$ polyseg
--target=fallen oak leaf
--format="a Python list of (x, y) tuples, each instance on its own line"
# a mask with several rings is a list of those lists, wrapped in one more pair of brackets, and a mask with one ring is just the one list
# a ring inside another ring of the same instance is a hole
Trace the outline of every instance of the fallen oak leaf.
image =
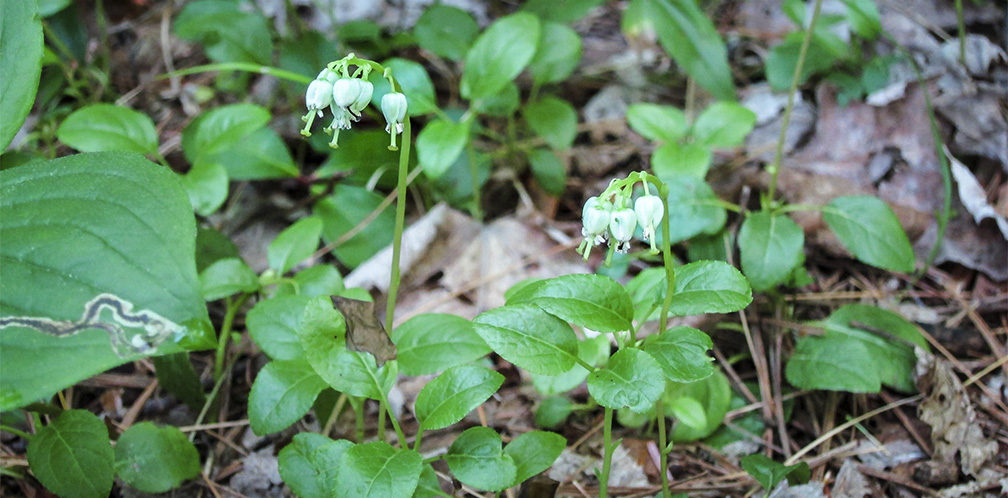
[(375, 314), (373, 302), (351, 299), (339, 296), (331, 296), (334, 307), (342, 313), (346, 322), (346, 345), (348, 349), (354, 351), (371, 353), (375, 358), (379, 367), (396, 357), (396, 348), (386, 332), (384, 327)]

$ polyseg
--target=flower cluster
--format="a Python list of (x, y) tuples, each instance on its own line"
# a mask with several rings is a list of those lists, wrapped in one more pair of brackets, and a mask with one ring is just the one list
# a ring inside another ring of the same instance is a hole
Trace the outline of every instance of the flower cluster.
[(583, 226), (582, 230), (583, 240), (577, 250), (587, 260), (592, 248), (612, 238), (614, 251), (626, 254), (638, 225), (642, 229), (644, 241), (649, 242), (652, 253), (656, 253), (655, 236), (656, 230), (664, 215), (664, 207), (660, 197), (649, 194), (647, 182), (644, 182), (645, 194), (631, 202), (631, 191), (633, 182), (628, 185), (617, 185), (615, 181), (602, 195), (590, 198), (585, 202), (582, 214)]
[[(306, 137), (311, 137), (310, 129), (316, 117), (322, 118), (324, 109), (328, 107), (333, 116), (333, 122), (323, 130), (332, 136), (329, 146), (337, 149), (340, 130), (349, 129), (361, 116), (362, 111), (371, 103), (374, 90), (373, 85), (367, 78), (372, 68), (366, 65), (359, 68), (351, 75), (348, 68), (349, 61), (353, 59), (352, 53), (347, 58), (331, 63), (309, 84), (306, 95), (307, 114), (301, 118), (306, 124), (301, 134)], [(380, 108), (387, 122), (386, 131), (391, 134), (389, 150), (397, 150), (395, 135), (402, 133), (407, 107), (406, 97), (401, 93), (393, 91), (383, 96)]]

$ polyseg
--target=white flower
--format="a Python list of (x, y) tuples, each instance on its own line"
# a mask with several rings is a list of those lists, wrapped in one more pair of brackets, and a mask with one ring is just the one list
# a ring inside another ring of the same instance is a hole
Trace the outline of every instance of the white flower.
[(404, 94), (397, 92), (391, 92), (384, 95), (381, 101), (381, 107), (383, 115), (387, 122), (386, 132), (390, 133), (390, 150), (397, 150), (395, 136), (403, 132), (403, 122), (405, 118), (407, 109), (407, 101)]
[(585, 203), (582, 215), (583, 222), (582, 235), (587, 238), (590, 238), (593, 245), (597, 245), (601, 243), (605, 240), (611, 216), (611, 204), (599, 200), (598, 197), (591, 197)]
[(311, 136), (310, 129), (315, 118), (323, 115), (323, 109), (331, 105), (333, 94), (333, 83), (338, 78), (338, 74), (333, 70), (326, 68), (320, 72), (316, 79), (310, 83), (306, 92), (306, 105), (309, 112), (301, 119), (307, 123), (305, 127), (300, 133), (306, 137)]
[(642, 227), (644, 240), (650, 242), (652, 250), (655, 250), (655, 234), (658, 224), (662, 219), (664, 215), (664, 207), (660, 197), (653, 195), (645, 195), (638, 198), (634, 205), (634, 212), (636, 216), (637, 223)]
[(610, 221), (609, 227), (612, 237), (617, 241), (616, 252), (625, 253), (629, 248), (629, 242), (633, 235), (636, 228), (637, 222), (636, 216), (633, 209), (629, 208), (624, 208), (614, 212)]
[(339, 131), (345, 129), (350, 129), (353, 116), (347, 108), (339, 107), (334, 105), (330, 106), (332, 113), (333, 111), (334, 118), (330, 126), (323, 130), (327, 133), (332, 133), (333, 137), (329, 144), (331, 148), (338, 148), (338, 141)]
[(360, 117), (362, 111), (371, 101), (373, 94), (373, 84), (364, 80), (357, 80), (361, 82), (361, 91), (357, 99), (349, 106), (349, 110), (357, 117)]
[(362, 91), (362, 83), (360, 79), (354, 78), (340, 78), (334, 83), (332, 88), (333, 102), (337, 107), (348, 108), (356, 102)]

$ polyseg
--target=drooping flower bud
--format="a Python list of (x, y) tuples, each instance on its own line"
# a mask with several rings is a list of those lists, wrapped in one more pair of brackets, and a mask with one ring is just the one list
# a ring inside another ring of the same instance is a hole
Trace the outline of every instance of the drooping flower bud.
[(633, 236), (637, 223), (636, 215), (633, 209), (629, 208), (624, 208), (614, 212), (610, 221), (609, 228), (613, 239), (617, 241), (616, 252), (625, 253), (629, 248), (629, 242)]
[(584, 239), (577, 250), (587, 260), (591, 250), (595, 246), (600, 244), (606, 240), (609, 224), (611, 220), (613, 207), (610, 201), (601, 200), (597, 197), (591, 197), (585, 202), (582, 213), (582, 219), (583, 223), (582, 232)]
[(363, 109), (369, 105), (372, 99), (373, 93), (373, 84), (365, 80), (357, 80), (361, 82), (361, 91), (357, 99), (350, 105), (349, 109), (355, 116), (359, 118)]
[(403, 123), (405, 119), (407, 108), (407, 101), (404, 94), (397, 92), (391, 92), (384, 95), (381, 102), (381, 109), (387, 123), (386, 132), (390, 133), (390, 150), (397, 150), (395, 136), (403, 132)]
[(638, 198), (634, 205), (634, 210), (638, 224), (642, 227), (644, 240), (650, 243), (652, 251), (656, 251), (655, 242), (655, 235), (658, 224), (662, 219), (664, 215), (664, 207), (660, 197), (653, 195), (645, 195)]
[(339, 78), (333, 85), (332, 93), (333, 95), (333, 102), (337, 107), (348, 108), (355, 103), (360, 96), (362, 91), (362, 80), (355, 78)]
[(309, 112), (301, 119), (306, 122), (305, 128), (301, 132), (302, 135), (307, 137), (311, 136), (310, 129), (315, 118), (323, 115), (322, 110), (332, 103), (333, 93), (333, 83), (338, 78), (338, 74), (333, 70), (326, 68), (321, 71), (315, 80), (310, 83), (306, 92), (306, 105)]

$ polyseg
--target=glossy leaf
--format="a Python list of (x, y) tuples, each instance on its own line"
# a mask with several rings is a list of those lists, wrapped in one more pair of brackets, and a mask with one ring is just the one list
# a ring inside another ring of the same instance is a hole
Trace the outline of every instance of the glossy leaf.
[(783, 282), (801, 262), (804, 243), (804, 234), (801, 228), (787, 216), (760, 211), (748, 215), (739, 230), (738, 241), (742, 269), (755, 291), (767, 290)]
[(341, 465), (345, 452), (355, 445), (347, 440), (332, 440), (322, 435), (303, 431), (293, 436), (293, 440), (281, 450), (278, 456), (279, 472), (285, 484), (301, 498), (331, 498), (335, 493), (337, 482), (337, 472)]
[[(542, 27), (542, 34), (537, 48), (528, 65), (528, 71), (532, 76), (535, 83), (540, 85), (562, 81), (573, 73), (580, 61), (582, 54), (582, 45), (580, 37), (572, 28), (556, 22), (543, 22)], [(562, 10), (558, 8), (553, 10)]]
[[(692, 416), (691, 420), (696, 426), (684, 423), (676, 425), (671, 435), (672, 441), (683, 442), (693, 441), (707, 437), (720, 427), (728, 410), (731, 400), (731, 388), (725, 375), (716, 370), (712, 375), (698, 381), (686, 383), (669, 382), (663, 400), (667, 413), (673, 415)], [(702, 416), (696, 413), (687, 413), (697, 410), (698, 406), (702, 412)], [(681, 401), (687, 397), (692, 401)], [(705, 421), (705, 425), (698, 424)]]
[(298, 177), (299, 171), (293, 160), (287, 146), (276, 132), (269, 128), (261, 128), (250, 133), (236, 146), (212, 155), (212, 160), (220, 165), (226, 170), (228, 178), (235, 180), (254, 180), (288, 178)]
[[(379, 207), (383, 200), (382, 196), (361, 187), (340, 184), (335, 187), (334, 194), (316, 203), (313, 213), (323, 219), (323, 239), (327, 244), (341, 239), (345, 233), (351, 230)], [(343, 263), (352, 268), (366, 260), (391, 243), (394, 230), (394, 214), (392, 210), (384, 210), (362, 230), (335, 248), (334, 253)]]
[(397, 358), (403, 374), (412, 376), (436, 373), (454, 366), (472, 362), (490, 353), (491, 350), (477, 333), (470, 321), (454, 315), (442, 314), (422, 314), (409, 319), (394, 330), (391, 337), (398, 350)]
[(287, 272), (297, 264), (307, 259), (314, 253), (318, 246), (322, 230), (322, 220), (314, 215), (299, 220), (282, 231), (269, 245), (267, 249), (267, 257), (270, 267), (282, 274)]
[(668, 329), (660, 334), (648, 336), (640, 348), (656, 359), (668, 379), (677, 382), (690, 382), (702, 379), (711, 375), (714, 371), (713, 358), (707, 355), (707, 351), (712, 348), (713, 344), (709, 336), (703, 332), (694, 328), (685, 326), (679, 326)]
[(293, 360), (303, 358), (304, 352), (297, 332), (301, 327), (301, 321), (306, 305), (310, 299), (305, 296), (288, 295), (276, 297), (258, 302), (246, 315), (246, 327), (255, 344), (274, 360)]
[(529, 160), (532, 172), (540, 186), (547, 192), (555, 196), (561, 196), (564, 192), (566, 187), (567, 173), (564, 164), (558, 159), (553, 151), (545, 149), (540, 148), (529, 151)]
[(208, 216), (222, 206), (228, 195), (229, 183), (226, 171), (222, 166), (214, 162), (200, 161), (191, 168), (181, 179), (186, 189), (194, 211), (201, 216)]
[(43, 52), (43, 28), (37, 13), (38, 3), (29, 1), (0, 2), (0, 45), (3, 49), (0, 53), (0, 117), (0, 151), (5, 150), (20, 128), (33, 105), (39, 85)]
[(576, 336), (568, 323), (531, 304), (515, 304), (489, 310), (474, 318), (473, 323), (476, 331), (485, 342), (504, 359), (533, 373), (548, 374), (558, 374), (570, 370), (576, 362), (577, 342)]
[(660, 177), (670, 190), (667, 200), (671, 236), (669, 240), (673, 243), (688, 239), (701, 234), (713, 234), (718, 232), (724, 225), (727, 219), (727, 212), (719, 203), (719, 199), (710, 187), (699, 177), (682, 173), (660, 173), (656, 171), (656, 175)]
[(548, 145), (554, 149), (563, 150), (570, 148), (577, 133), (577, 114), (572, 105), (563, 99), (547, 96), (528, 103), (524, 108), (523, 115), (530, 128), (539, 136), (545, 140)]
[(626, 115), (628, 123), (633, 130), (642, 136), (652, 141), (675, 142), (685, 137), (689, 129), (685, 114), (680, 110), (671, 106), (648, 103), (635, 103), (628, 107)]
[[(0, 317), (81, 321), (86, 304), (105, 293), (131, 304), (133, 312), (151, 310), (175, 325), (155, 352), (163, 354), (213, 346), (215, 337), (197, 279), (194, 259), (196, 230), (192, 209), (176, 174), (132, 153), (87, 153), (49, 161), (42, 161), (0, 171), (0, 257), (3, 261), (3, 276), (0, 280)], [(126, 350), (120, 357), (110, 343), (110, 334), (96, 328), (57, 338), (31, 328), (9, 325), (0, 334), (0, 411), (6, 411), (50, 395), (67, 386), (138, 357)], [(129, 338), (144, 331), (124, 324), (122, 329)], [(104, 313), (103, 323), (116, 324), (109, 313)], [(40, 361), (60, 368), (37, 368)]]
[(681, 144), (676, 142), (669, 142), (658, 147), (652, 155), (651, 166), (656, 176), (663, 178), (678, 175), (687, 175), (702, 180), (706, 176), (712, 161), (712, 153), (709, 147), (698, 143)]
[(669, 315), (681, 316), (708, 313), (728, 313), (744, 309), (752, 300), (752, 292), (748, 282), (738, 270), (722, 261), (699, 261), (676, 268), (675, 279), (675, 292)]
[[(554, 375), (546, 375), (534, 374), (532, 380), (533, 385), (539, 393), (546, 395), (563, 393), (573, 389), (585, 381), (589, 373), (581, 364), (576, 364), (569, 370), (563, 373)], [(593, 338), (578, 341), (578, 357), (590, 365), (599, 366), (604, 365), (610, 354), (610, 339), (608, 335), (601, 334)]]
[(458, 158), (469, 140), (469, 127), (467, 123), (456, 123), (442, 119), (438, 119), (427, 124), (417, 137), (416, 144), (418, 158), (426, 176), (431, 179), (436, 179), (442, 176)]
[(566, 439), (558, 434), (550, 432), (534, 430), (524, 433), (513, 439), (504, 449), (504, 454), (511, 456), (516, 466), (517, 473), (511, 486), (516, 486), (550, 467), (560, 455), (566, 446)]
[(310, 410), (318, 394), (328, 386), (307, 362), (300, 360), (271, 361), (258, 373), (252, 386), (248, 402), (248, 415), (251, 427), (258, 436), (275, 433), (285, 429), (299, 420)]
[(727, 51), (724, 43), (708, 16), (699, 8), (694, 0), (679, 1), (665, 0), (645, 0), (645, 12), (661, 44), (681, 68), (702, 87), (720, 100), (735, 100), (733, 80), (727, 58)]
[(416, 22), (413, 32), (418, 44), (423, 48), (445, 58), (461, 61), (479, 32), (479, 26), (469, 13), (456, 7), (437, 4), (427, 8)]
[(417, 486), (412, 498), (426, 498), (439, 497), (444, 495), (439, 483), (437, 474), (430, 464), (424, 464)]
[(200, 273), (200, 282), (204, 298), (209, 302), (242, 292), (255, 292), (259, 287), (258, 277), (240, 258), (228, 258), (217, 261)]
[[(201, 0), (187, 4), (174, 20), (174, 33), (181, 38), (201, 42), (209, 58), (215, 62), (247, 62), (267, 65), (271, 62), (272, 44), (269, 26), (265, 18), (259, 14), (242, 10), (239, 3), (222, 0)], [(220, 29), (227, 25), (229, 29)]]
[(664, 391), (665, 379), (660, 364), (649, 354), (639, 349), (626, 348), (618, 351), (611, 356), (605, 368), (592, 372), (587, 379), (588, 390), (594, 399), (603, 406), (614, 409), (628, 408), (633, 411), (642, 413), (653, 407)]
[(756, 116), (754, 112), (739, 104), (732, 102), (716, 102), (708, 107), (697, 117), (692, 129), (692, 136), (697, 143), (711, 147), (735, 147), (743, 144), (746, 136), (752, 131), (756, 121)]
[(147, 154), (156, 154), (158, 150), (158, 137), (152, 120), (146, 115), (125, 107), (109, 104), (93, 104), (78, 109), (65, 118), (57, 130), (57, 137), (63, 143), (83, 152), (94, 152), (119, 150)]
[(593, 274), (571, 274), (539, 281), (531, 284), (514, 293), (508, 300), (508, 304), (530, 303), (566, 321), (598, 331), (613, 332), (630, 329), (633, 312), (633, 304), (625, 289), (611, 278)]
[(458, 422), (497, 391), (503, 383), (504, 376), (492, 370), (474, 365), (459, 365), (449, 369), (425, 385), (417, 395), (415, 406), (416, 417), (420, 424), (420, 428), (424, 430), (442, 429)]
[(455, 478), (469, 486), (489, 491), (499, 491), (511, 486), (515, 481), (517, 474), (517, 467), (512, 456), (503, 452), (501, 436), (491, 428), (478, 426), (468, 429), (458, 436), (449, 449), (445, 459)]
[(789, 382), (797, 387), (805, 389), (815, 389), (838, 390), (856, 393), (874, 393), (880, 391), (881, 385), (878, 375), (874, 372), (875, 363), (866, 346), (859, 341), (852, 341), (840, 336), (807, 336), (799, 340), (792, 355), (787, 364), (786, 375)]
[(196, 448), (183, 432), (174, 426), (159, 427), (150, 422), (142, 422), (128, 428), (119, 438), (114, 449), (116, 475), (130, 486), (146, 493), (164, 493), (179, 486), (182, 482), (200, 476), (200, 458)]
[(184, 155), (189, 162), (195, 164), (199, 158), (209, 158), (218, 153), (227, 151), (243, 144), (244, 139), (267, 124), (270, 118), (269, 110), (253, 104), (231, 104), (205, 112), (192, 121), (183, 131), (182, 144)]
[(59, 415), (52, 423), (40, 429), (30, 440), (27, 450), (27, 460), (35, 477), (49, 490), (64, 498), (101, 498), (109, 495), (113, 482), (113, 450), (109, 442), (108, 430), (98, 417), (85, 410), (68, 410)]
[(910, 274), (914, 268), (914, 254), (908, 238), (892, 210), (884, 201), (872, 196), (846, 196), (837, 198), (830, 202), (823, 212), (823, 218), (844, 245), (861, 261), (883, 269)]
[(480, 99), (494, 95), (521, 72), (532, 58), (538, 46), (541, 28), (539, 19), (531, 14), (519, 12), (498, 19), (478, 37), (466, 55), (465, 64), (461, 82), (461, 95), (470, 100)]
[(394, 448), (385, 442), (378, 441), (354, 446), (346, 450), (337, 471), (335, 498), (410, 498), (416, 489), (422, 469), (423, 458), (415, 451)]

